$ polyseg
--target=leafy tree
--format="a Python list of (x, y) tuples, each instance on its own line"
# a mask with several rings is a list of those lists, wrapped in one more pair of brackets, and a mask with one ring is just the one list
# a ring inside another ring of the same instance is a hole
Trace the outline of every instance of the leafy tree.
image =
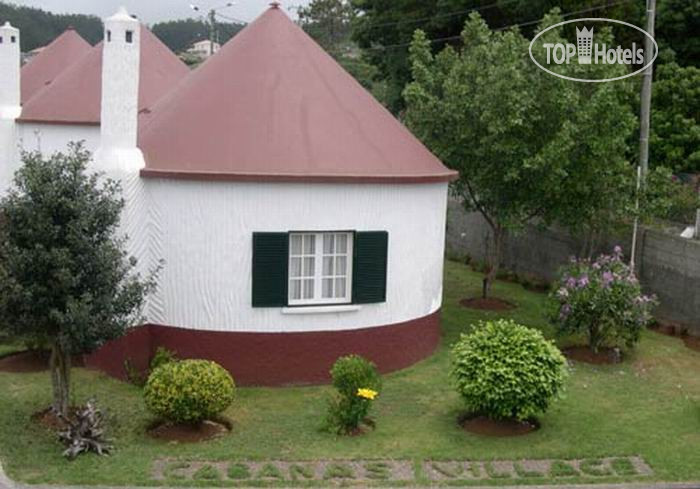
[(610, 6), (599, 0), (509, 0), (498, 2), (491, 0), (358, 0), (351, 0), (356, 13), (353, 23), (353, 38), (363, 50), (369, 61), (379, 69), (379, 77), (386, 80), (388, 104), (393, 113), (399, 113), (404, 107), (402, 92), (406, 84), (411, 81), (411, 64), (408, 51), (415, 29), (421, 29), (431, 41), (431, 50), (436, 53), (449, 44), (458, 45), (464, 22), (475, 8), (489, 25), (498, 28), (524, 23), (523, 32), (527, 38), (531, 35), (539, 20), (553, 7), (560, 7), (563, 12), (570, 12), (593, 8), (595, 16), (616, 18), (638, 24), (643, 17), (644, 9), (634, 2), (623, 4), (615, 2)]
[(120, 336), (137, 320), (146, 295), (153, 285), (153, 279), (143, 280), (134, 270), (137, 260), (128, 257), (124, 247), (124, 239), (115, 237), (124, 203), (120, 196), (120, 185), (110, 179), (100, 183), (98, 174), (86, 175), (86, 167), (91, 155), (79, 144), (72, 144), (66, 154), (57, 153), (45, 160), (39, 153), (27, 153), (23, 155), (24, 165), (16, 174), (14, 187), (0, 203), (0, 212), (4, 219), (0, 232), (0, 255), (5, 270), (0, 283), (0, 325), (13, 335), (36, 339), (51, 347), (50, 365), (53, 390), (53, 411), (67, 416), (69, 403), (71, 355), (91, 352), (106, 342)]
[[(209, 26), (201, 20), (189, 18), (189, 19), (162, 22), (154, 24), (152, 28), (153, 33), (165, 44), (173, 51), (179, 53), (187, 50), (194, 43), (202, 40), (209, 39), (210, 31)], [(244, 25), (232, 23), (217, 23), (217, 27), (221, 44), (228, 42), (233, 36), (243, 29)]]
[[(463, 46), (459, 52), (449, 46), (434, 57), (425, 33), (417, 30), (411, 49), (413, 79), (404, 92), (407, 104), (406, 122), (418, 137), (449, 167), (460, 172), (452, 190), (467, 209), (479, 211), (490, 226), (493, 238), (487, 247), (488, 272), (484, 280), (484, 297), (488, 294), (499, 267), (501, 248), (506, 231), (517, 231), (526, 223), (536, 219), (546, 224), (557, 220), (573, 227), (594, 226), (600, 213), (619, 206), (619, 202), (611, 202), (608, 193), (619, 195), (621, 186), (628, 187), (629, 166), (625, 159), (626, 141), (636, 122), (628, 101), (631, 85), (625, 82), (596, 84), (576, 83), (542, 73), (528, 57), (528, 40), (516, 30), (492, 32), (478, 14), (472, 14), (462, 33)], [(622, 67), (614, 65), (596, 65), (591, 69), (602, 70), (609, 76), (619, 75)], [(554, 29), (544, 35), (543, 42), (556, 42), (559, 33)], [(561, 20), (556, 14), (543, 19), (543, 25), (551, 25)], [(583, 67), (573, 64), (566, 68), (573, 77)], [(608, 189), (601, 193), (601, 179)]]
[(669, 48), (675, 53), (676, 61), (683, 66), (691, 65), (700, 68), (700, 38), (697, 33), (700, 32), (700, 0), (660, 0), (658, 4), (655, 34), (661, 48)]
[(665, 166), (677, 172), (700, 172), (700, 68), (692, 67), (682, 67), (675, 63), (658, 66), (653, 88), (650, 143), (651, 163), (656, 166)]
[(351, 30), (351, 22), (354, 17), (354, 11), (348, 0), (313, 0), (306, 6), (301, 7), (297, 10), (300, 26), (327, 51), (334, 56), (349, 45)]
[(36, 8), (16, 5), (8, 3), (0, 2), (0, 18), (3, 22), (8, 21), (14, 26), (21, 30), (21, 47), (23, 51), (27, 52), (50, 43), (69, 27), (73, 27), (83, 38), (92, 44), (96, 44), (102, 39), (103, 31), (102, 21), (97, 16), (77, 14), (56, 14)]

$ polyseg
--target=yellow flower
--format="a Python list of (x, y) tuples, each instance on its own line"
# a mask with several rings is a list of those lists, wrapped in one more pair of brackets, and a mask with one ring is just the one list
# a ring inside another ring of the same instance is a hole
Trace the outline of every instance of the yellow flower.
[(375, 398), (378, 394), (378, 392), (368, 388), (359, 388), (356, 394), (360, 397), (371, 400), (374, 400)]

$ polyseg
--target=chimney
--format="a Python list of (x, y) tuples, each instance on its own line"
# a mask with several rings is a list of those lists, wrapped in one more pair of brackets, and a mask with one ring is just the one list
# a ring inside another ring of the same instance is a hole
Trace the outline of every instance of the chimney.
[(20, 32), (7, 22), (0, 27), (0, 196), (4, 195), (11, 182), (16, 164), (16, 150), (15, 119), (21, 115), (20, 80)]
[(104, 30), (102, 73), (101, 114), (101, 144), (95, 159), (103, 164), (103, 169), (119, 169), (123, 170), (139, 166), (143, 159), (137, 147), (137, 130), (140, 58), (140, 23), (128, 13), (122, 6), (116, 14), (104, 20)]
[(12, 26), (7, 21), (4, 25), (0, 26), (0, 117), (4, 119), (14, 119), (20, 116), (20, 31)]

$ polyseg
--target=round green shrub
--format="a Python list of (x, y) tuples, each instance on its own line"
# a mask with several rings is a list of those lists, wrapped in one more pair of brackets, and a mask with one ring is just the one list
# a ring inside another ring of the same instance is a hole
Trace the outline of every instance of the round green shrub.
[(511, 320), (499, 320), (491, 322), (480, 322), (470, 335), (463, 334), (452, 350), (453, 363), (452, 372), (459, 392), (465, 401), (470, 412), (498, 420), (514, 419), (523, 420), (545, 411), (561, 390), (567, 374), (566, 360), (553, 343), (545, 339), (539, 331), (520, 325)]
[(203, 360), (184, 360), (164, 364), (154, 370), (147, 381), (144, 391), (145, 401), (148, 409), (158, 416), (172, 422), (179, 423), (198, 423), (204, 420), (215, 416), (225, 410), (233, 401), (235, 385), (233, 380), (227, 371), (214, 362)]

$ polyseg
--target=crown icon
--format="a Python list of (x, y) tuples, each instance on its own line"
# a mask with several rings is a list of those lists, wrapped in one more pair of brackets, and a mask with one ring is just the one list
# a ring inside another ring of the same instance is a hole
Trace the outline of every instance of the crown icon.
[(593, 28), (587, 29), (584, 25), (583, 29), (576, 28), (578, 63), (581, 64), (591, 64), (592, 45), (593, 33)]

